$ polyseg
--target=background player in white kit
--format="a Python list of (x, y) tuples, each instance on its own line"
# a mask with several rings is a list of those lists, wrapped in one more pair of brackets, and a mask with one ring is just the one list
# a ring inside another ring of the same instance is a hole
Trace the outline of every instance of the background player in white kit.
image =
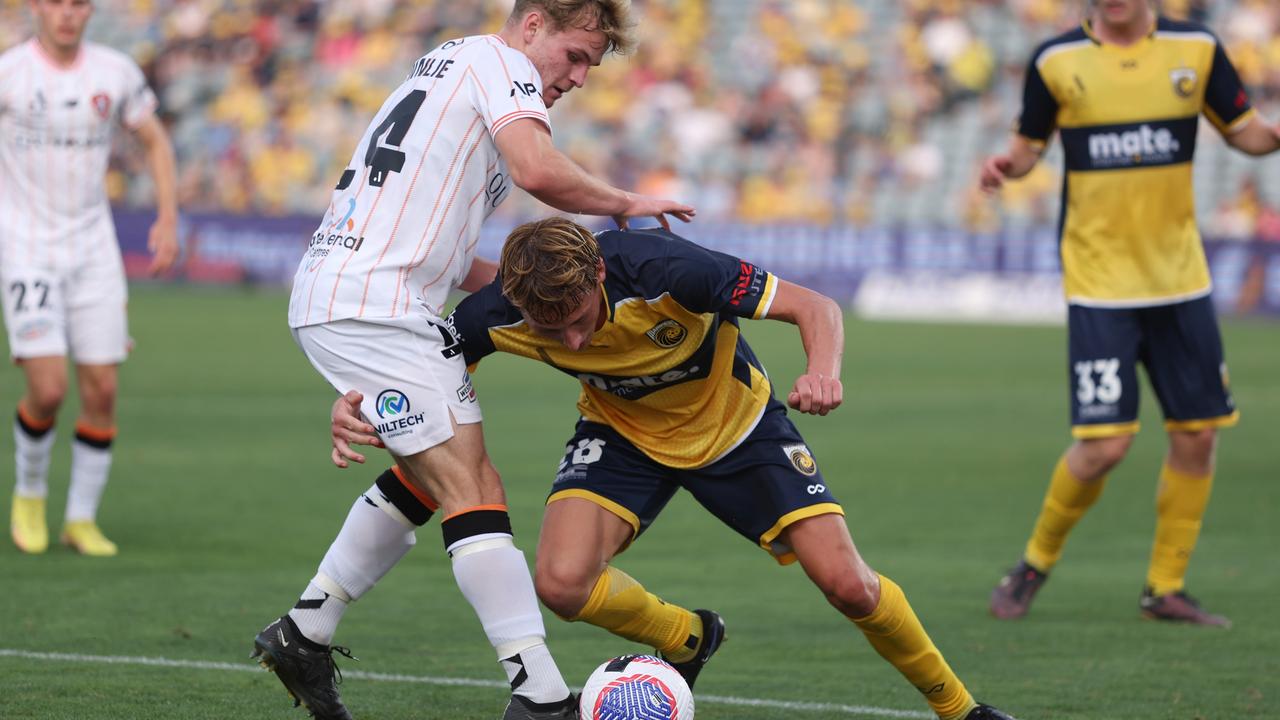
[(149, 234), (153, 273), (167, 269), (178, 254), (174, 156), (166, 132), (154, 113), (157, 101), (136, 64), (126, 54), (82, 40), (93, 6), (90, 0), (30, 0), (29, 5), (35, 21), (35, 37), (0, 54), (0, 218), (0, 289), (10, 354), (25, 372), (26, 390), (18, 405), (15, 427), (16, 484), (11, 515), (11, 535), (24, 553), (43, 553), (49, 544), (46, 517), (47, 477), (56, 415), (68, 389), (67, 355), (74, 359), (81, 406), (72, 447), (72, 464), (62, 541), (86, 555), (111, 556), (118, 550), (98, 529), (96, 515), (109, 472), (114, 435), (117, 368), (127, 355), (126, 280), (106, 193), (105, 178), (114, 126), (121, 123), (140, 139), (155, 184), (158, 217)]
[[(361, 139), (294, 278), (288, 323), (308, 359), (341, 395), (357, 389), (367, 400), (362, 407), (409, 483), (439, 501), (444, 539), (458, 586), (474, 608), (513, 688), (505, 719), (567, 717), (577, 714), (568, 689), (546, 646), (544, 628), (525, 557), (514, 544), (501, 481), (484, 450), (480, 411), (457, 344), (440, 315), (453, 288), (477, 289), (493, 279), (495, 264), (474, 259), (481, 224), (515, 185), (563, 211), (616, 217), (655, 216), (665, 225), (667, 212), (687, 222), (694, 209), (671, 201), (627, 193), (593, 177), (553, 147), (547, 110), (560, 97), (580, 85), (607, 51), (626, 52), (632, 44), (629, 0), (518, 0), (499, 34), (449, 40), (416, 62), (404, 83), (388, 98)], [(355, 502), (344, 525), (295, 607), (256, 636), (254, 653), (316, 718), (351, 718), (336, 691), (330, 642), (346, 605), (366, 592), (414, 544), (414, 526), (374, 486)], [(398, 520), (389, 530), (381, 512)]]

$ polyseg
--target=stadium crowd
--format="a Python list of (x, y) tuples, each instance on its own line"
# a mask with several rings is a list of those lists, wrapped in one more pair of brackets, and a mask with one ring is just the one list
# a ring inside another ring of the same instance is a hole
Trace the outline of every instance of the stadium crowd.
[[(572, 94), (552, 113), (557, 135), (584, 166), (623, 187), (688, 200), (705, 219), (762, 223), (960, 225), (970, 229), (1053, 223), (1058, 209), (1059, 161), (1048, 162), (994, 204), (978, 195), (973, 181), (981, 155), (1000, 147), (1019, 107), (1024, 65), (1038, 41), (1078, 22), (1084, 0), (634, 0), (642, 18), (642, 43), (635, 56), (594, 69), (586, 92)], [(267, 215), (320, 213), (361, 129), (416, 57), (448, 37), (498, 28), (512, 0), (99, 0), (90, 38), (121, 48), (139, 60), (156, 90), (178, 154), (182, 208)], [(1280, 238), (1280, 173), (1232, 156), (1212, 132), (1203, 132), (1196, 194), (1210, 235)], [(1257, 104), (1270, 111), (1280, 100), (1280, 6), (1266, 0), (1163, 0), (1165, 15), (1208, 22), (1223, 38)], [(152, 197), (145, 178), (123, 153), (108, 182), (118, 205), (146, 205)], [(24, 0), (0, 0), (0, 48), (20, 42), (29, 34)], [(516, 221), (538, 213), (536, 201), (517, 193), (500, 211)]]

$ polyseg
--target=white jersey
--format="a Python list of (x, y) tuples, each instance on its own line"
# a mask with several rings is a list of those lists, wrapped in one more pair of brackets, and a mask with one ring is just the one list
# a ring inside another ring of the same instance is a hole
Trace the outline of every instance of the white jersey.
[(295, 276), (289, 310), (291, 328), (351, 318), (390, 318), (404, 315), (415, 307), (439, 316), (451, 290), (464, 279), (471, 266), (482, 222), (509, 195), (512, 183), (493, 137), (511, 122), (528, 117), (550, 126), (538, 72), (530, 60), (494, 34), (450, 40), (418, 60), (402, 85), (390, 95), (366, 130), (335, 190), (323, 221), (312, 237)]
[(0, 262), (55, 268), (73, 263), (86, 252), (85, 243), (114, 242), (105, 183), (112, 132), (117, 123), (133, 128), (152, 116), (158, 102), (137, 65), (125, 54), (94, 43), (84, 43), (75, 62), (68, 68), (58, 68), (34, 38), (0, 54), (0, 218)]

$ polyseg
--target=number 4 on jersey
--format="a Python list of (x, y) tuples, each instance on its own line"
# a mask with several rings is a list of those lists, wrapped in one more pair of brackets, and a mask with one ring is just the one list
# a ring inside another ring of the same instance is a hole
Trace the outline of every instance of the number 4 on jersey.
[(419, 89), (411, 92), (398, 102), (387, 116), (372, 133), (364, 159), (365, 166), (370, 169), (368, 181), (372, 187), (382, 187), (386, 181), (388, 173), (401, 171), (405, 161), (405, 153), (397, 149), (402, 142), (426, 97), (426, 92)]

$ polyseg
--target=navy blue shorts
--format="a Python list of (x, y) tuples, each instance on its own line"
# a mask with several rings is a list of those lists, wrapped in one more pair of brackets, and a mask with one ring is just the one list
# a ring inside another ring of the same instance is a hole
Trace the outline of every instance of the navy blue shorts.
[(704, 507), (725, 524), (772, 554), (782, 565), (795, 561), (794, 553), (777, 538), (788, 525), (805, 518), (832, 513), (844, 515), (842, 509), (828, 489), (812, 455), (782, 405), (773, 400), (757, 425), (737, 448), (710, 465), (695, 469), (676, 469), (655, 462), (609, 426), (580, 419), (559, 469), (547, 503), (574, 496), (594, 502), (631, 524), (634, 539), (647, 529), (679, 488), (685, 488)]
[(1168, 431), (1186, 431), (1234, 425), (1238, 417), (1229, 389), (1221, 337), (1210, 297), (1155, 307), (1117, 309), (1069, 306), (1069, 383), (1071, 398), (1073, 435), (1078, 438), (1108, 437), (1136, 433), (1138, 429), (1139, 394), (1137, 364), (1142, 363), (1159, 401)]

